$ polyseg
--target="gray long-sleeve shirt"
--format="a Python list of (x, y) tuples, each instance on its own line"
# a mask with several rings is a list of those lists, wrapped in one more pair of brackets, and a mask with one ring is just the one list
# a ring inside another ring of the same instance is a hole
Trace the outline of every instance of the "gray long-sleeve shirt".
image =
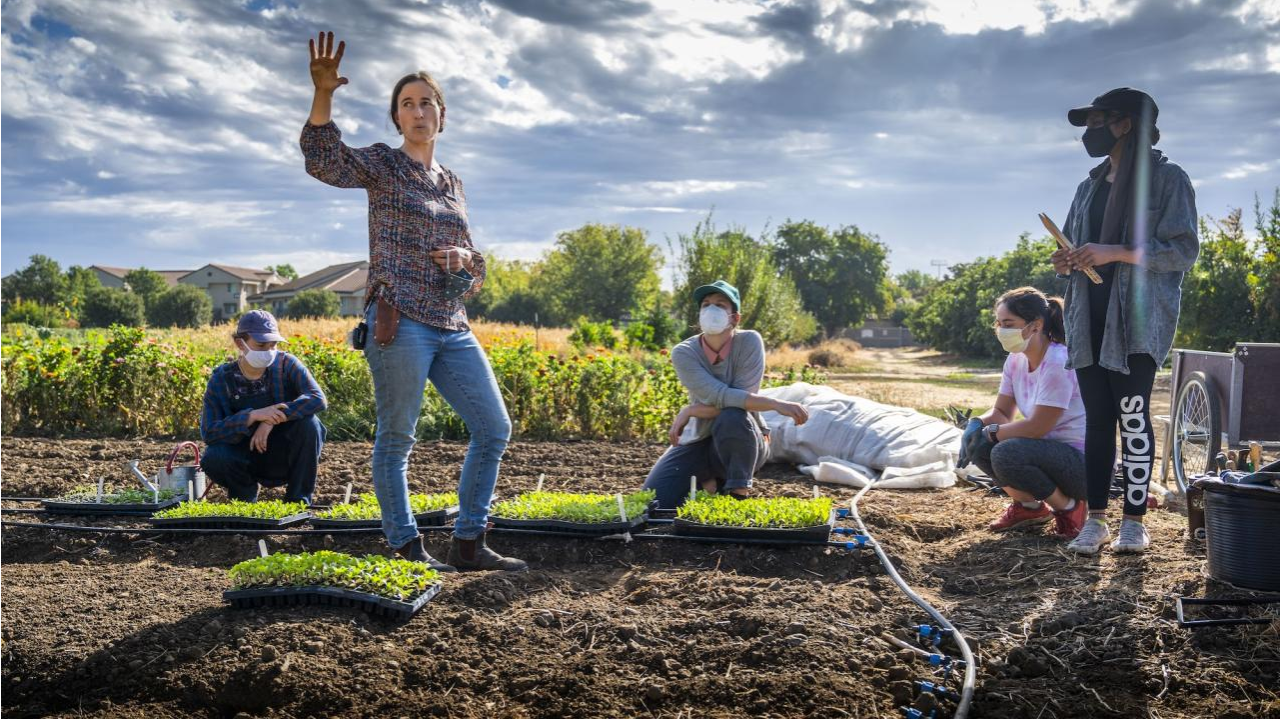
[[(687, 391), (691, 402), (720, 408), (735, 407), (744, 409), (749, 395), (759, 391), (765, 369), (765, 347), (761, 334), (752, 330), (735, 331), (728, 357), (714, 365), (709, 362), (700, 344), (700, 335), (695, 335), (676, 345), (671, 352), (671, 358), (679, 380)], [(711, 422), (703, 421), (696, 424), (698, 441), (710, 436)], [(767, 426), (758, 413), (750, 413), (763, 435), (768, 433)]]
[[(1153, 150), (1145, 214), (1140, 219), (1146, 223), (1142, 265), (1117, 262), (1098, 365), (1128, 375), (1127, 357), (1132, 354), (1149, 354), (1160, 367), (1172, 346), (1180, 309), (1181, 286), (1184, 274), (1198, 258), (1199, 246), (1194, 190), (1187, 174), (1157, 150)], [(1071, 368), (1088, 367), (1096, 362), (1092, 354), (1088, 278), (1078, 271), (1071, 274), (1065, 295), (1065, 322)], [(1109, 158), (1090, 171), (1089, 178), (1079, 184), (1062, 230), (1077, 246), (1096, 241), (1089, 226), (1089, 207), (1094, 195), (1109, 169)], [(1124, 227), (1124, 241), (1131, 244), (1137, 229), (1130, 220)]]

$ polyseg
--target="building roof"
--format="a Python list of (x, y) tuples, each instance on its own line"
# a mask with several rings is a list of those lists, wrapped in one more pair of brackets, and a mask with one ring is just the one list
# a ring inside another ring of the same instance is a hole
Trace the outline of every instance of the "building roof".
[(296, 279), (283, 285), (274, 287), (252, 296), (256, 299), (281, 299), (292, 296), (301, 291), (311, 289), (322, 289), (344, 294), (363, 292), (367, 281), (369, 264), (366, 259), (327, 267)]
[[(156, 270), (156, 272), (163, 276), (167, 285), (172, 286), (176, 285), (181, 277), (189, 274), (194, 271), (188, 270)], [(133, 270), (132, 268), (124, 268), (109, 266), (95, 265), (91, 265), (89, 269), (95, 269), (123, 280), (127, 274)]]
[(274, 272), (269, 270), (249, 268), (214, 263), (210, 263), (187, 273), (187, 275), (193, 274), (206, 267), (211, 267), (222, 271), (243, 280), (256, 281), (262, 281), (277, 276)]

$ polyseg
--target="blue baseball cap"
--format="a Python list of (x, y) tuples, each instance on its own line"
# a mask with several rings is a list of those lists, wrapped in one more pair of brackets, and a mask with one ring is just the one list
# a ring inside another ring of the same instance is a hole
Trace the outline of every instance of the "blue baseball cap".
[(710, 284), (698, 287), (693, 293), (695, 304), (700, 304), (706, 296), (715, 293), (723, 294), (730, 300), (733, 305), (735, 312), (740, 312), (740, 297), (737, 289), (723, 280), (718, 280)]
[(286, 340), (283, 336), (279, 334), (277, 322), (273, 315), (264, 310), (251, 310), (242, 315), (237, 326), (236, 335), (248, 334), (253, 340), (260, 342), (277, 342)]

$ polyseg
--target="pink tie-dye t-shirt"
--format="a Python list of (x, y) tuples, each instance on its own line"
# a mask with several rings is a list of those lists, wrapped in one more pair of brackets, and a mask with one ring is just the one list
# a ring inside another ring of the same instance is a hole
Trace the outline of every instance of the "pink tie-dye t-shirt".
[(1051, 342), (1042, 361), (1034, 372), (1029, 370), (1025, 353), (1010, 353), (1004, 365), (999, 394), (1012, 396), (1018, 409), (1024, 417), (1031, 417), (1037, 405), (1064, 408), (1063, 413), (1053, 428), (1044, 438), (1064, 442), (1083, 452), (1085, 432), (1085, 411), (1074, 371), (1065, 368), (1069, 353), (1065, 345)]

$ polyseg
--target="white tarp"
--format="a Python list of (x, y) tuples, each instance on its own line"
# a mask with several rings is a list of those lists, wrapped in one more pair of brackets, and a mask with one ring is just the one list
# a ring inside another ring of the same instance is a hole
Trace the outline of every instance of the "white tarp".
[(962, 431), (947, 422), (907, 408), (892, 406), (841, 393), (830, 387), (796, 383), (762, 391), (766, 396), (803, 404), (809, 412), (809, 420), (798, 428), (792, 419), (773, 412), (762, 413), (771, 431), (771, 460), (795, 463), (817, 480), (861, 487), (879, 471), (883, 471), (877, 487), (896, 488), (947, 487), (955, 483), (954, 460)]

